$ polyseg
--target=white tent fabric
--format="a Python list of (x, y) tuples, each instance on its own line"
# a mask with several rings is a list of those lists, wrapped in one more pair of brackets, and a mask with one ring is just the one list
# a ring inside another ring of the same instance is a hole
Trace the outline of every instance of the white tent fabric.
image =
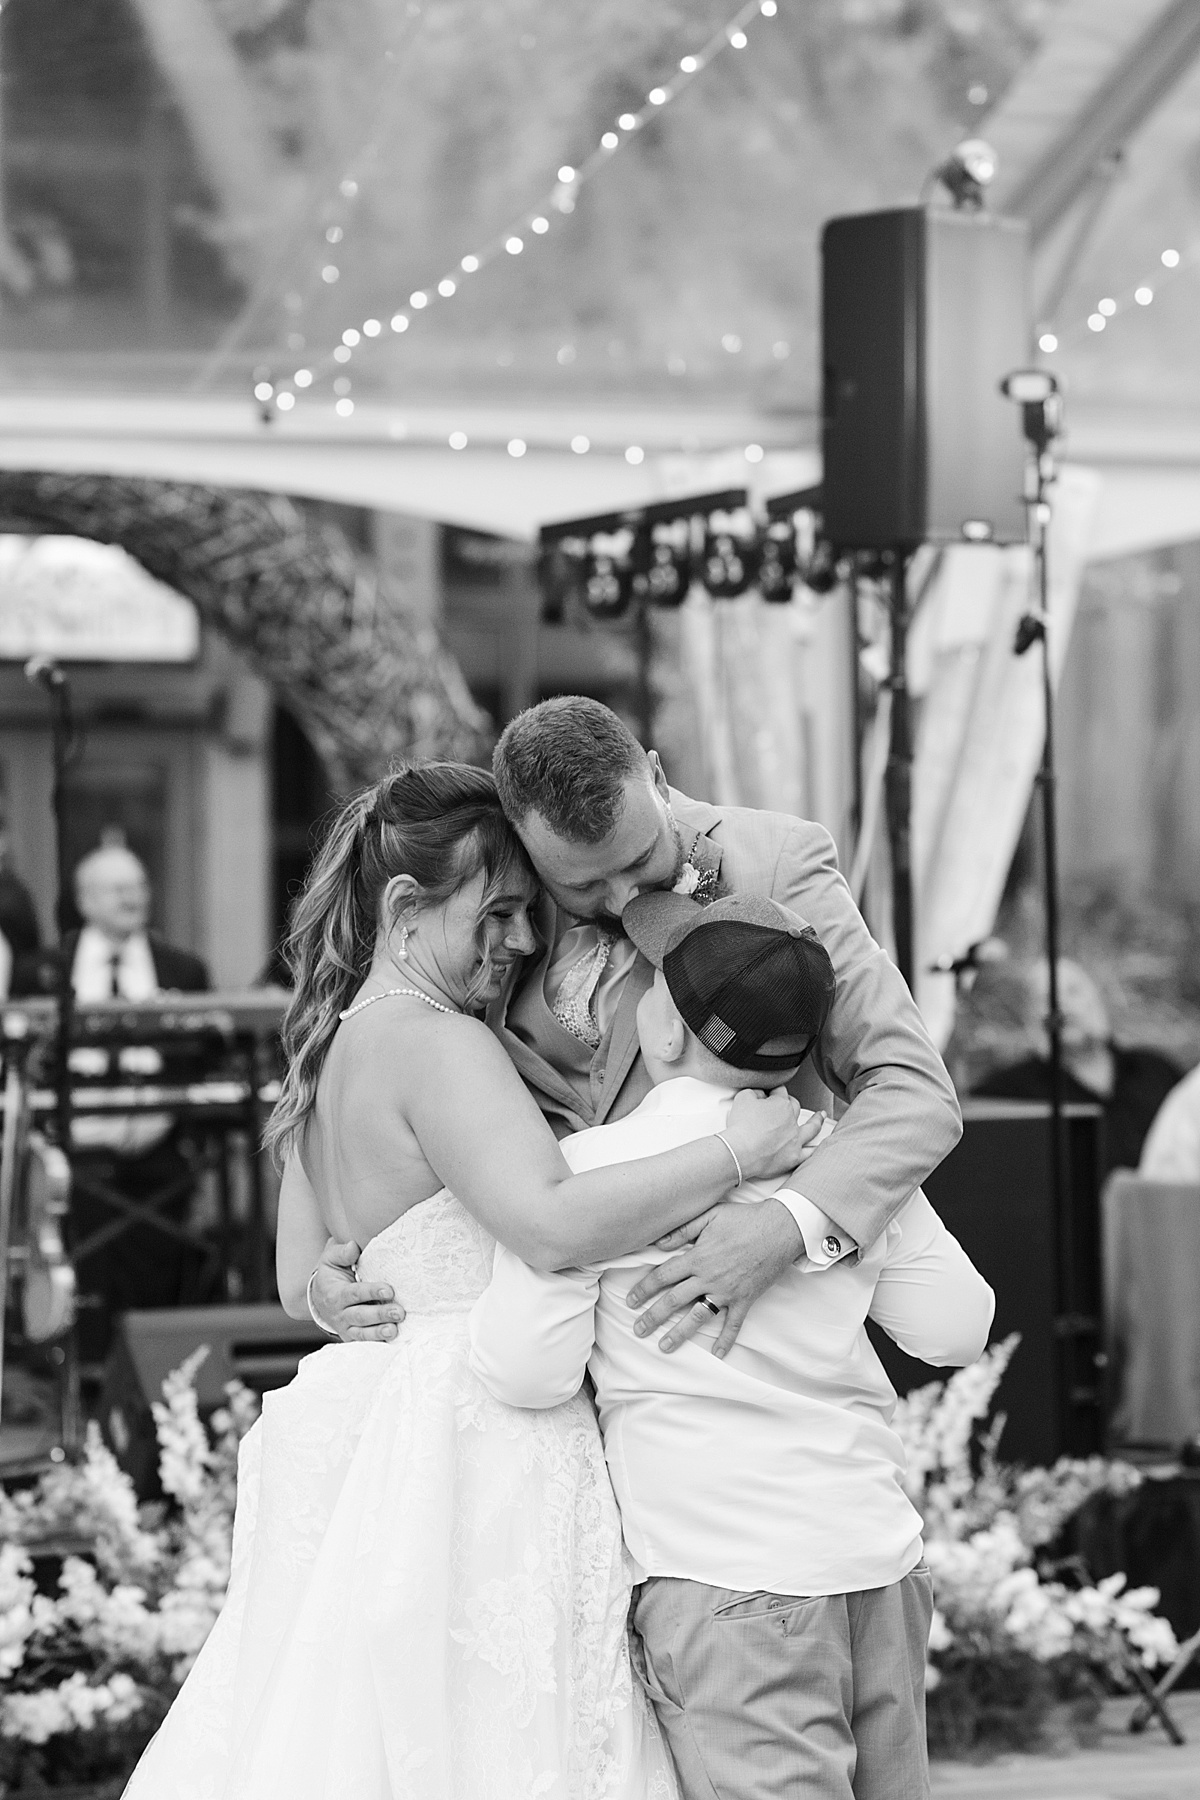
[[(352, 420), (281, 420), (264, 427), (250, 402), (206, 398), (40, 398), (35, 401), (9, 397), (0, 402), (0, 467), (137, 475), (322, 498), (429, 517), (447, 523), (529, 540), (544, 523), (635, 507), (654, 500), (744, 485), (763, 495), (803, 488), (820, 480), (813, 420), (734, 413), (668, 414), (608, 408), (586, 419), (591, 448), (582, 455), (570, 451), (566, 422), (549, 409), (486, 410), (362, 407)], [(1103, 489), (1085, 550), (1088, 561), (1200, 537), (1200, 428), (1187, 414), (1090, 408), (1073, 429), (1068, 447), (1072, 460), (1098, 469)], [(451, 430), (465, 430), (469, 447), (458, 452), (447, 447)], [(517, 437), (527, 446), (524, 455), (511, 456), (506, 444)], [(644, 460), (631, 464), (624, 451), (636, 444)], [(749, 445), (763, 448), (761, 460), (747, 461)]]

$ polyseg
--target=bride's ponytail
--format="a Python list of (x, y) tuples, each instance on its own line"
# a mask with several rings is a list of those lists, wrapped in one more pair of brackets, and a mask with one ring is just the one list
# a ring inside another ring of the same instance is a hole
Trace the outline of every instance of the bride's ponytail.
[(374, 919), (365, 919), (358, 891), (362, 840), (371, 794), (358, 796), (337, 815), (321, 847), (291, 917), (283, 954), (295, 983), (281, 1033), (287, 1068), (280, 1095), (264, 1133), (264, 1142), (280, 1164), (294, 1136), (311, 1109), (320, 1070), (341, 1014), (362, 982), (371, 961), (375, 935)]
[(344, 805), (330, 826), (293, 911), (284, 951), (295, 987), (281, 1030), (287, 1067), (279, 1099), (264, 1132), (264, 1141), (280, 1164), (312, 1111), (319, 1075), (343, 1011), (370, 971), (380, 922), (379, 907), (387, 882), (400, 873), (412, 875), (424, 903), (441, 901), (482, 868), (489, 886), (525, 857), (500, 808), (492, 776), (469, 764), (434, 763), (397, 770)]

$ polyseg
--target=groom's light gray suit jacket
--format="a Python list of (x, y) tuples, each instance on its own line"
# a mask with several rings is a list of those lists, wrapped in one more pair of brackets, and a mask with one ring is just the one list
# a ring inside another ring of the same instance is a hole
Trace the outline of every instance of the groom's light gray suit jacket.
[[(700, 868), (719, 868), (719, 891), (769, 895), (812, 925), (833, 960), (837, 991), (827, 1024), (793, 1088), (806, 1106), (828, 1105), (819, 1082), (848, 1107), (836, 1131), (807, 1161), (795, 1186), (862, 1246), (874, 1241), (892, 1215), (947, 1154), (961, 1136), (961, 1117), (954, 1089), (899, 971), (869, 934), (838, 867), (833, 839), (822, 826), (790, 816), (696, 802), (672, 790), (671, 804), (692, 861)], [(538, 922), (545, 947), (525, 965), (512, 992), (489, 1008), (488, 1021), (559, 1135), (623, 1116), (639, 1104), (651, 1085), (641, 1059), (636, 1030), (636, 1007), (653, 980), (653, 967), (639, 955), (624, 982), (618, 1007), (600, 1047), (593, 1054), (557, 1023), (544, 997), (545, 976), (557, 932), (556, 908), (546, 899)]]

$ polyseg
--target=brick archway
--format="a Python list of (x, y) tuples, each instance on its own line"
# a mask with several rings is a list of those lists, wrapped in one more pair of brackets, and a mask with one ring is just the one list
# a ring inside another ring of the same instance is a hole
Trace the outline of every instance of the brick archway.
[(78, 536), (122, 547), (154, 576), (194, 603), (205, 626), (222, 633), (273, 687), (299, 720), (328, 768), (331, 784), (341, 792), (375, 780), (394, 758), (478, 758), (486, 747), (488, 722), (473, 702), (457, 667), (431, 630), (412, 621), (394, 602), (372, 568), (334, 527), (314, 524), (290, 499), (274, 495), (131, 477), (0, 471), (0, 520), (8, 531)]

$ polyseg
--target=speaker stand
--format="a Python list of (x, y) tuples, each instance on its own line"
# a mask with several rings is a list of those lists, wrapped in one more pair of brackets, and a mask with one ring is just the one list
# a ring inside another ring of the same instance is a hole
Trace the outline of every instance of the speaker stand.
[(910, 698), (907, 683), (907, 633), (909, 617), (907, 586), (909, 551), (897, 549), (884, 553), (884, 562), (890, 564), (890, 599), (889, 603), (891, 655), (889, 683), (891, 694), (889, 749), (885, 781), (886, 808), (892, 883), (892, 922), (897, 964), (911, 992), (913, 987), (914, 951), (911, 839), (912, 757)]
[(1053, 676), (1051, 656), (1048, 539), (1051, 511), (1049, 491), (1056, 477), (1053, 446), (1062, 429), (1061, 399), (1056, 379), (1045, 371), (1032, 371), (1034, 379), (1022, 388), (1020, 374), (1006, 378), (1003, 391), (1021, 404), (1022, 428), (1030, 450), (1026, 491), (1030, 537), (1036, 570), (1037, 602), (1019, 623), (1014, 649), (1018, 657), (1040, 642), (1040, 668), (1044, 717), (1043, 751), (1036, 779), (1041, 805), (1045, 934), (1048, 969), (1047, 1015), (1051, 1116), (1050, 1167), (1052, 1205), (1056, 1228), (1057, 1302), (1056, 1333), (1061, 1350), (1063, 1393), (1069, 1397), (1095, 1382), (1092, 1350), (1098, 1319), (1082, 1312), (1071, 1228), (1071, 1172), (1063, 1091), (1063, 1023), (1059, 986), (1060, 923), (1056, 807), (1057, 788)]

